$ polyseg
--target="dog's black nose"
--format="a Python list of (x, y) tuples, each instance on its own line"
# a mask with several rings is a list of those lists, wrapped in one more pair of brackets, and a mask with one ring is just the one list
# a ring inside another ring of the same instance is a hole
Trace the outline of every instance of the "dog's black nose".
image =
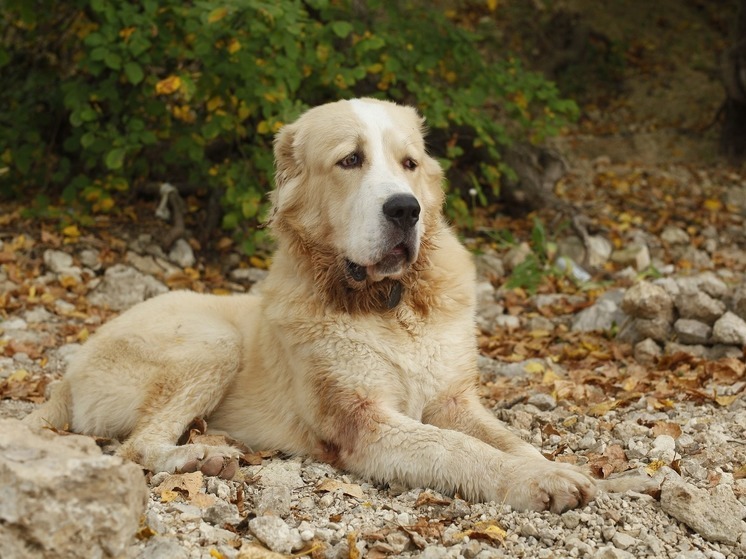
[(410, 194), (395, 194), (386, 201), (383, 206), (383, 212), (387, 219), (402, 229), (406, 230), (414, 226), (418, 221), (421, 208), (416, 198)]

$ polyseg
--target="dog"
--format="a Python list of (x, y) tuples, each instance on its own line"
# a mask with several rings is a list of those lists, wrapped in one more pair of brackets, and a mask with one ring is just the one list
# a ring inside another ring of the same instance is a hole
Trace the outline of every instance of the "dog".
[(124, 440), (117, 453), (153, 471), (203, 471), (229, 478), (236, 472), (236, 447), (176, 443), (195, 417), (205, 418), (210, 432), (226, 434), (254, 449), (276, 449), (290, 455), (307, 455), (376, 482), (430, 488), (470, 500), (506, 503), (518, 510), (551, 510), (557, 513), (587, 504), (597, 492), (594, 480), (575, 466), (549, 461), (495, 418), (479, 401), (475, 315), (475, 269), (470, 255), (443, 219), (442, 167), (425, 151), (423, 120), (413, 108), (373, 99), (338, 100), (306, 111), (297, 121), (281, 128), (275, 140), (276, 177), (269, 225), (278, 245), (260, 296), (240, 294), (225, 297), (177, 290), (140, 303), (100, 328), (79, 350), (49, 401), (27, 418), (28, 423)]

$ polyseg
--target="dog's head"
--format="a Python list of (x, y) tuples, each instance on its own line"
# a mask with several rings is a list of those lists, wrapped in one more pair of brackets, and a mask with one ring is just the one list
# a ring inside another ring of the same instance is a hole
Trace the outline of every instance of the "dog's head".
[(439, 222), (443, 203), (442, 172), (439, 165), (426, 152), (423, 137), (423, 120), (413, 108), (371, 99), (358, 99), (327, 104), (309, 110), (295, 122), (282, 128), (275, 141), (276, 187), (272, 195), (273, 211), (271, 226), (277, 237), (291, 236), (305, 248), (334, 254), (343, 260), (347, 277), (352, 281), (369, 283), (403, 276), (420, 255), (423, 240)]

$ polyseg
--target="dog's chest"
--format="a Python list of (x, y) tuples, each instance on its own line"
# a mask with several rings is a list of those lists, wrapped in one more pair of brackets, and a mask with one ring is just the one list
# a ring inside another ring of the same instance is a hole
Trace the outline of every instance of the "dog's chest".
[(387, 371), (386, 380), (397, 398), (400, 411), (413, 418), (420, 419), (425, 405), (447, 387), (468, 377), (472, 372), (471, 364), (475, 358), (475, 348), (472, 329), (467, 321), (437, 321), (430, 323), (421, 321), (419, 325), (407, 331), (407, 337), (402, 336), (400, 340), (387, 348), (391, 368)]

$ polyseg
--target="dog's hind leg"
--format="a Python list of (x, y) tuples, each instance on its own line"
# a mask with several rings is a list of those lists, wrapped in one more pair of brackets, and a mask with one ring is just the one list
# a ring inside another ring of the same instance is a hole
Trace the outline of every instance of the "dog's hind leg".
[(137, 418), (134, 428), (117, 452), (121, 456), (136, 462), (148, 469), (157, 472), (191, 471), (200, 470), (205, 474), (231, 478), (237, 470), (238, 449), (227, 445), (216, 446), (201, 444), (177, 445), (178, 440), (193, 420), (197, 417), (209, 419), (209, 415), (220, 403), (233, 380), (241, 364), (240, 344), (224, 338), (211, 344), (188, 348), (183, 348), (178, 360), (168, 359), (168, 369), (153, 379), (146, 388), (146, 393), (137, 414)]
[(49, 401), (26, 417), (22, 420), (27, 424), (40, 428), (51, 428), (61, 430), (65, 430), (70, 428), (71, 418), (71, 395), (69, 383), (64, 379), (53, 386)]

